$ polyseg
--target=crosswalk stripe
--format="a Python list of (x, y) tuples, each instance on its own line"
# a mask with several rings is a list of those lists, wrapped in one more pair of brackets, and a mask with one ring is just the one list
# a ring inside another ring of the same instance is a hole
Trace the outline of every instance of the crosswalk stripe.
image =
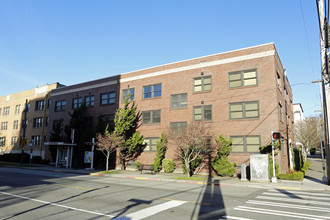
[(122, 219), (122, 220), (126, 219), (135, 220), (139, 220), (156, 214), (165, 210), (179, 206), (187, 202), (183, 201), (175, 200), (173, 200), (171, 201), (157, 205), (147, 208), (137, 211), (121, 217), (116, 218), (114, 218), (118, 220)]
[(296, 213), (290, 212), (280, 211), (269, 209), (265, 209), (257, 208), (242, 206), (238, 206), (238, 207), (233, 209), (243, 211), (250, 212), (254, 212), (261, 213), (265, 214), (282, 216), (291, 217), (297, 217), (305, 219), (330, 219), (330, 217), (324, 216), (319, 216), (307, 214), (300, 213)]
[(298, 194), (307, 195), (320, 196), (324, 196), (329, 197), (330, 195), (330, 194), (322, 193), (307, 192), (299, 191), (293, 191), (281, 190), (277, 190), (271, 189), (267, 191), (270, 192), (276, 192), (286, 194)]
[(306, 210), (316, 211), (323, 212), (329, 212), (330, 214), (330, 210), (329, 208), (325, 208), (312, 206), (308, 206), (298, 205), (287, 203), (278, 203), (262, 201), (254, 200), (248, 200), (247, 202), (248, 204), (252, 204), (268, 206), (277, 207), (281, 207), (288, 208), (288, 207), (292, 209), (292, 208)]
[(270, 200), (275, 201), (273, 200), (280, 201), (293, 202), (297, 203), (310, 204), (319, 205), (330, 206), (330, 203), (328, 202), (323, 202), (315, 201), (305, 200), (293, 198), (284, 198), (276, 197), (262, 196), (258, 196), (255, 198), (260, 199)]
[(286, 194), (280, 193), (264, 192), (263, 195), (279, 196), (284, 197), (288, 197), (300, 199), (308, 199), (317, 200), (330, 201), (330, 198), (319, 197), (308, 195), (299, 195), (288, 193)]
[(221, 219), (225, 219), (240, 220), (254, 220), (252, 219), (245, 218), (230, 216), (222, 216)]

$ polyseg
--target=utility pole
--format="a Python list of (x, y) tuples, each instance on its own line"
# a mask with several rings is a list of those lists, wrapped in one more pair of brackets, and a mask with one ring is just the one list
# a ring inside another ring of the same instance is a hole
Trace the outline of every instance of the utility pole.
[(327, 163), (327, 182), (330, 186), (330, 160), (329, 137), (329, 126), (330, 122), (328, 116), (328, 112), (330, 112), (330, 105), (327, 101), (330, 97), (330, 87), (329, 80), (328, 63), (329, 61), (327, 53), (328, 41), (328, 35), (327, 31), (328, 23), (326, 19), (325, 14), (324, 0), (316, 0), (317, 5), (319, 22), (320, 28), (320, 39), (321, 61), (322, 78), (323, 100), (323, 111), (325, 134), (326, 159)]

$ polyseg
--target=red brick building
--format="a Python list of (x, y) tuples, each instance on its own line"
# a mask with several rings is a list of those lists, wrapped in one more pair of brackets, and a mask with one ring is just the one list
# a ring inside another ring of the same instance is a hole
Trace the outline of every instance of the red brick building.
[[(283, 173), (288, 171), (290, 164), (289, 160), (290, 148), (295, 143), (294, 124), (292, 105), (292, 91), (283, 66), (273, 43), (262, 45), (163, 65), (127, 73), (111, 77), (56, 89), (51, 92), (50, 126), (59, 119), (64, 119), (64, 124), (68, 123), (70, 117), (68, 112), (85, 101), (88, 107), (87, 111), (89, 119), (95, 127), (99, 116), (111, 120), (118, 106), (122, 106), (125, 96), (129, 93), (133, 94), (135, 102), (142, 114), (142, 123), (139, 129), (149, 144), (145, 150), (137, 160), (143, 163), (152, 163), (155, 156), (155, 143), (162, 132), (184, 126), (193, 121), (202, 121), (210, 126), (214, 136), (221, 134), (233, 140), (232, 150), (230, 156), (230, 161), (236, 161), (238, 165), (242, 163), (248, 163), (250, 154), (259, 153), (259, 146), (271, 143), (271, 131), (280, 131), (282, 136), (280, 149), (276, 159), (280, 166), (280, 171)], [(177, 151), (169, 146), (166, 154), (167, 158), (174, 158)]]

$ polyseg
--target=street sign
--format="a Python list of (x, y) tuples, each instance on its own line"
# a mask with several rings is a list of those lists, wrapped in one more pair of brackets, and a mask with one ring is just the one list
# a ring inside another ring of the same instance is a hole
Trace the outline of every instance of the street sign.
[(20, 141), (20, 145), (22, 146), (26, 146), (27, 144), (27, 138), (22, 138)]

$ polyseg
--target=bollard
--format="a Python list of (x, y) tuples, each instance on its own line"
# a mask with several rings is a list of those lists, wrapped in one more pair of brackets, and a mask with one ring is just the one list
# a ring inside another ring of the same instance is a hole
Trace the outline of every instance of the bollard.
[(247, 181), (246, 174), (246, 165), (247, 164), (243, 163), (241, 165), (241, 181)]

